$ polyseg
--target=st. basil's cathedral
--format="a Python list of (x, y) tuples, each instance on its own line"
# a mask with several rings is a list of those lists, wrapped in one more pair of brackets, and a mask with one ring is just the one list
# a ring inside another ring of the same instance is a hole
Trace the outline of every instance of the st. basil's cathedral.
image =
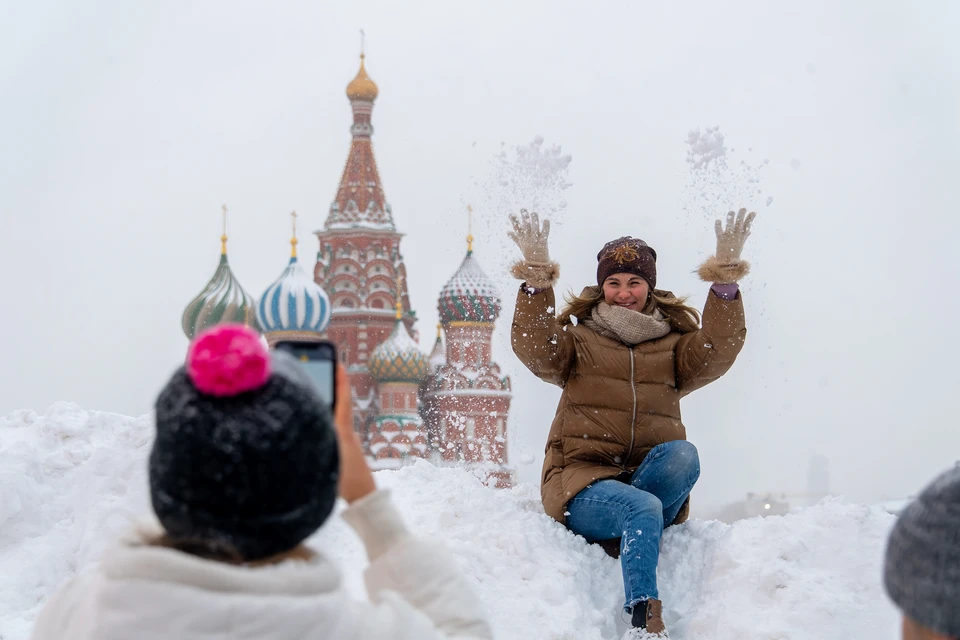
[(322, 230), (315, 232), (319, 245), (312, 278), (298, 260), (295, 215), (290, 260), (278, 279), (256, 301), (241, 287), (229, 267), (224, 233), (219, 266), (202, 293), (186, 307), (181, 322), (188, 339), (209, 326), (225, 322), (240, 322), (261, 331), (270, 346), (281, 340), (331, 340), (351, 377), (356, 430), (364, 444), (372, 468), (396, 468), (420, 459), (472, 467), (482, 480), (496, 487), (511, 487), (514, 478), (508, 462), (507, 427), (512, 385), (492, 356), (492, 334), (501, 309), (500, 295), (475, 258), (470, 235), (464, 260), (441, 291), (437, 302), (440, 322), (431, 354), (422, 353), (415, 338), (417, 317), (410, 304), (401, 238), (381, 183), (372, 144), (372, 112), (379, 90), (366, 71), (361, 53), (360, 69), (346, 91), (353, 112), (352, 139), (344, 171)]

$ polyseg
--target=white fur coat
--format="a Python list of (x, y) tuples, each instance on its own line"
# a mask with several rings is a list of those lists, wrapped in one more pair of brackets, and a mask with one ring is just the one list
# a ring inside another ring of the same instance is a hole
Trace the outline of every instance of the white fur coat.
[(415, 640), (492, 638), (492, 634), (480, 610), (478, 600), (448, 552), (410, 536), (384, 490), (356, 502), (342, 514), (364, 541), (371, 563), (364, 576), (371, 603), (354, 600), (342, 589), (339, 569), (320, 555), (309, 561), (290, 560), (276, 565), (253, 568), (208, 561), (179, 551), (147, 544), (142, 533), (105, 556), (96, 572), (70, 582), (46, 603), (37, 621), (32, 638), (36, 640), (138, 640), (354, 639), (391, 638)]

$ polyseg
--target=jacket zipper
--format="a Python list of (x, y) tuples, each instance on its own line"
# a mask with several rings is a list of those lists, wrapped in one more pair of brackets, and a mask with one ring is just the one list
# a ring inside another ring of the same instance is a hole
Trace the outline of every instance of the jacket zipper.
[(625, 471), (631, 455), (635, 442), (635, 428), (637, 409), (637, 396), (635, 382), (635, 367), (634, 348), (629, 348), (631, 356), (630, 377), (630, 383), (633, 396), (633, 406), (631, 423), (630, 427), (631, 431), (631, 441), (626, 455), (621, 466), (622, 470)]

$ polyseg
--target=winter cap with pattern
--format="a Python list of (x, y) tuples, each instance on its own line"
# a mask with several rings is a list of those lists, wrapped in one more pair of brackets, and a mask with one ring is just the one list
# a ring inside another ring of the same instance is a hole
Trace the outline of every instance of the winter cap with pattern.
[(171, 540), (189, 545), (223, 550), (250, 562), (293, 549), (322, 525), (335, 505), (339, 468), (339, 454), (330, 409), (315, 391), (311, 382), (294, 358), (285, 352), (268, 352), (257, 333), (241, 325), (221, 325), (199, 335), (190, 347), (186, 365), (175, 372), (156, 400), (156, 436), (149, 460), (149, 480), (153, 508)]
[(629, 236), (625, 236), (609, 242), (598, 252), (597, 282), (600, 287), (609, 276), (619, 273), (628, 273), (640, 276), (648, 283), (651, 291), (655, 289), (657, 277), (656, 262), (657, 254), (645, 241)]
[(950, 637), (960, 638), (960, 465), (943, 473), (924, 489), (919, 496), (904, 509), (893, 528), (887, 547), (884, 570), (884, 581), (887, 592), (904, 614), (924, 627)]

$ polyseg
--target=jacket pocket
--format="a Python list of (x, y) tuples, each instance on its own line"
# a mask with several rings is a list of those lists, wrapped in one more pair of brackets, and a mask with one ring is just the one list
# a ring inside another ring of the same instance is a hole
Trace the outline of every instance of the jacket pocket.
[(549, 444), (545, 452), (545, 466), (542, 480), (545, 484), (552, 476), (561, 471), (564, 466), (564, 456), (561, 441), (556, 441)]
[(552, 443), (548, 446), (546, 454), (549, 462), (549, 468), (562, 468), (564, 465), (564, 456), (562, 443), (560, 440)]

